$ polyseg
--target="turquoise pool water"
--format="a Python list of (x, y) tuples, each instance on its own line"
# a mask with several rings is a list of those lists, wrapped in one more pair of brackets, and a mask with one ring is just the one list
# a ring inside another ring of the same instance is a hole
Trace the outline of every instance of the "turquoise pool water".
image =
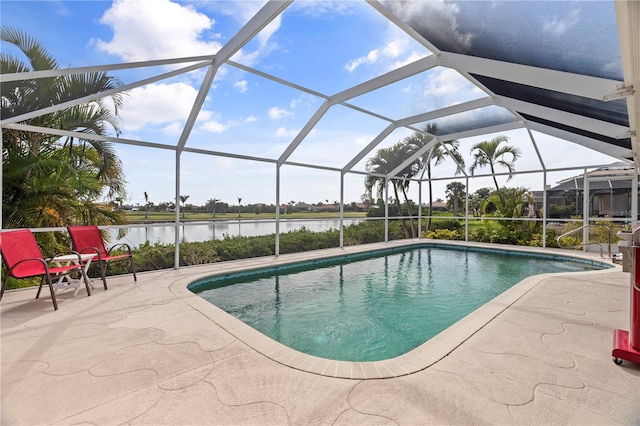
[(528, 276), (547, 272), (570, 272), (601, 269), (606, 265), (584, 263), (556, 257), (525, 255), (516, 252), (455, 249), (432, 246), (425, 246), (399, 252), (373, 253), (347, 258), (333, 259), (201, 280), (189, 286), (192, 291), (271, 338), (299, 351), (324, 358), (348, 361), (375, 361), (399, 356), (418, 346)]

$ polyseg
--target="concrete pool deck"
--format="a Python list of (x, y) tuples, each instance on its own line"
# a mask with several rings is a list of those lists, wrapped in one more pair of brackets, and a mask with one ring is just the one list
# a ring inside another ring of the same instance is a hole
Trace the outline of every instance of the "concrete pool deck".
[[(54, 311), (47, 289), (35, 300), (35, 288), (7, 292), (0, 304), (1, 334), (1, 424), (24, 424), (402, 424), (640, 424), (640, 366), (627, 362), (617, 367), (611, 357), (613, 329), (629, 327), (629, 275), (618, 266), (610, 270), (530, 277), (413, 352), (397, 359), (375, 363), (340, 363), (305, 356), (269, 340), (186, 290), (186, 284), (201, 276), (372, 249), (394, 247), (408, 242), (395, 242), (253, 259), (139, 274), (137, 283), (129, 276), (110, 277), (108, 291), (97, 285), (90, 298), (83, 289), (75, 298), (71, 289), (58, 293), (60, 310)], [(599, 261), (599, 254), (579, 253), (581, 257)], [(568, 251), (546, 250), (550, 253), (574, 254)], [(476, 245), (498, 249), (506, 246)]]

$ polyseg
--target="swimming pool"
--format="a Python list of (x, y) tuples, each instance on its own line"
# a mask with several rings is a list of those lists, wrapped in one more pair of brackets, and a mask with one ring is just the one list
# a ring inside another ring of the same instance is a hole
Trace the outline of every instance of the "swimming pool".
[(271, 338), (301, 352), (324, 358), (347, 361), (374, 361), (396, 357), (420, 345), (510, 287), (530, 275), (552, 272), (570, 272), (602, 269), (605, 265), (595, 262), (578, 261), (565, 257), (496, 250), (454, 248), (431, 244), (366, 253), (338, 258), (332, 258), (203, 279), (189, 286), (192, 291)]

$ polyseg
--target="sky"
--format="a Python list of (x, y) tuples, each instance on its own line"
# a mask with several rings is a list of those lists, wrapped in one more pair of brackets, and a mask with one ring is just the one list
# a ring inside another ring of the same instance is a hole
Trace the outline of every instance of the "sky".
[[(262, 6), (264, 2), (226, 1), (117, 0), (113, 1), (25, 1), (1, 0), (1, 25), (14, 27), (39, 40), (63, 68), (215, 54)], [(428, 50), (399, 30), (364, 1), (296, 1), (231, 58), (236, 62), (324, 95), (332, 95), (430, 54)], [(319, 97), (228, 65), (219, 68), (188, 141), (186, 147), (276, 160), (324, 101)], [(180, 159), (180, 194), (189, 196), (187, 203), (201, 205), (214, 198), (230, 204), (276, 203), (276, 165), (222, 156), (207, 156), (184, 152)], [(152, 142), (168, 147), (176, 145), (205, 74), (200, 69), (129, 90), (121, 113), (121, 138)], [(451, 69), (433, 69), (349, 101), (353, 105), (395, 119), (483, 97), (483, 93)], [(342, 168), (389, 124), (351, 108), (337, 105), (331, 108), (288, 159), (292, 162)], [(123, 164), (129, 204), (143, 204), (145, 191), (154, 204), (175, 199), (176, 157), (174, 151), (115, 144), (116, 151)], [(313, 203), (340, 201), (340, 174), (332, 171), (284, 165), (280, 172), (280, 201)], [(507, 2), (511, 25), (519, 25), (525, 20), (535, 27), (540, 37), (548, 42), (596, 18), (585, 2), (563, 2), (561, 7), (539, 7), (539, 20), (529, 18), (528, 3)], [(617, 160), (534, 131), (535, 141), (546, 168), (572, 167), (577, 164), (609, 164)], [(441, 15), (443, 25), (461, 26), (460, 7), (474, 7), (485, 13), (488, 25), (496, 12), (472, 3), (431, 1), (412, 4)], [(515, 164), (518, 172), (540, 169), (540, 159), (525, 129), (501, 133), (524, 154)], [(108, 72), (126, 84), (186, 66), (182, 64)], [(364, 191), (364, 175), (346, 174), (344, 184), (344, 202), (359, 202)], [(545, 185), (541, 173), (514, 176), (507, 185), (539, 190)], [(497, 134), (460, 140), (460, 150), (468, 166), (472, 162), (471, 147), (477, 142), (494, 138)], [(413, 133), (406, 129), (396, 129), (377, 148), (390, 146)], [(580, 171), (550, 172), (545, 183), (549, 186)], [(438, 180), (433, 183), (433, 199), (445, 198), (445, 185), (451, 181)], [(489, 177), (469, 180), (469, 191), (494, 185)], [(439, 166), (434, 177), (452, 176), (456, 166), (450, 161)], [(475, 41), (472, 30), (460, 34), (459, 49)], [(418, 202), (418, 184), (411, 184), (409, 196)], [(365, 172), (368, 156), (353, 168)], [(3, 43), (2, 52), (20, 55)], [(429, 197), (424, 184), (422, 202)], [(499, 184), (507, 184), (505, 176), (499, 176)], [(502, 2), (487, 2), (492, 8)], [(466, 22), (467, 28), (480, 25)]]

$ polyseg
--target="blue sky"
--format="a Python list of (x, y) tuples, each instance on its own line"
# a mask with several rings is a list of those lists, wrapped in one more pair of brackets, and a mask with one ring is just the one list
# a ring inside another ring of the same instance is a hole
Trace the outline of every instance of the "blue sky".
[[(1, 25), (15, 27), (39, 39), (63, 67), (71, 67), (214, 54), (262, 6), (263, 2), (233, 1), (215, 2), (211, 1), (172, 2), (168, 0), (129, 1), (1, 1)], [(365, 2), (347, 1), (331, 2), (297, 1), (232, 58), (235, 61), (326, 95), (334, 94), (431, 53), (397, 29)], [(322, 99), (226, 65), (218, 73), (187, 144), (188, 147), (276, 159), (322, 103)], [(242, 160), (184, 153), (181, 158), (181, 194), (189, 196), (189, 203), (202, 204), (213, 197), (235, 205), (240, 196), (243, 203), (275, 203), (275, 165)], [(175, 146), (204, 74), (201, 70), (130, 90), (122, 116), (122, 137)], [(485, 95), (453, 70), (431, 70), (349, 102), (394, 119), (475, 99)], [(329, 111), (289, 160), (341, 168), (389, 124), (338, 105)], [(175, 193), (175, 155), (172, 151), (121, 145), (115, 146), (124, 166), (130, 203), (143, 203), (145, 190), (153, 203), (172, 200)], [(340, 200), (339, 173), (286, 166), (281, 170), (281, 202), (300, 201), (311, 203)], [(568, 167), (580, 162), (588, 164), (610, 164), (614, 159), (535, 133), (547, 167)], [(552, 9), (538, 26), (548, 34), (563, 32), (580, 21), (594, 18), (580, 2), (567, 2), (565, 7)], [(540, 168), (536, 153), (524, 129), (504, 133), (524, 152), (517, 164), (518, 171)], [(345, 202), (358, 201), (364, 190), (363, 175), (347, 175), (345, 182)], [(174, 67), (111, 72), (127, 84)], [(508, 184), (542, 190), (542, 175), (521, 175)], [(456, 16), (455, 2), (429, 2), (429, 6), (453, 20)], [(472, 143), (497, 136), (488, 135), (461, 141), (461, 151), (469, 165)], [(388, 146), (411, 134), (408, 130), (395, 130), (380, 146)], [(470, 182), (470, 190), (493, 185), (488, 177)], [(455, 165), (444, 163), (435, 176), (451, 176)], [(445, 181), (434, 184), (434, 198), (444, 198)], [(579, 173), (550, 173), (547, 184)], [(410, 196), (418, 201), (417, 185), (413, 185)], [(529, 12), (510, 6), (521, 17)], [(364, 171), (366, 159), (354, 169)], [(2, 51), (11, 52), (10, 47), (3, 44)]]

